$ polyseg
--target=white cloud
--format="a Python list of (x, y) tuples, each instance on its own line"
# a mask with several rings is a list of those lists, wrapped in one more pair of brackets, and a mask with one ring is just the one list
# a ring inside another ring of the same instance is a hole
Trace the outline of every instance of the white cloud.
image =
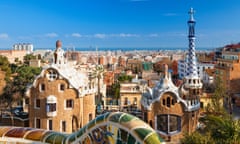
[(149, 34), (148, 37), (159, 37), (159, 34), (153, 33), (154, 34)]
[(8, 39), (9, 37), (9, 35), (5, 33), (1, 33), (0, 35), (0, 39)]
[(72, 33), (71, 36), (73, 37), (77, 37), (78, 38), (82, 37), (82, 35), (78, 33)]
[(135, 34), (125, 33), (121, 33), (120, 32), (119, 37), (139, 37), (139, 35)]
[(103, 39), (107, 37), (107, 35), (105, 34), (94, 34), (94, 37), (97, 38)]
[(46, 36), (45, 37), (53, 38), (58, 37), (58, 34), (54, 33), (48, 33), (44, 35)]

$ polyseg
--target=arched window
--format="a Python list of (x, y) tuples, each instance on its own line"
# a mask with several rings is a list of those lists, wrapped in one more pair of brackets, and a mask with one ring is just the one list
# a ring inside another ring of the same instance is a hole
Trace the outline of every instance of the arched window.
[(171, 101), (170, 97), (167, 97), (167, 107), (170, 107), (171, 103)]
[(166, 100), (164, 98), (162, 101), (163, 106), (164, 105), (166, 105)]
[(156, 129), (161, 133), (167, 134), (168, 135), (179, 133), (181, 130), (181, 117), (177, 115), (163, 114), (156, 116), (157, 120), (157, 124)]

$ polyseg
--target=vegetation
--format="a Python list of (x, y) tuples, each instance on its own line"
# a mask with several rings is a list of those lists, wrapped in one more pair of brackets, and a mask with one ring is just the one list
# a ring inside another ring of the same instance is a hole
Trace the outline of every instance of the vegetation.
[(24, 56), (24, 64), (29, 64), (30, 60), (37, 59), (37, 56), (35, 56), (32, 54), (26, 54), (28, 55)]
[(14, 68), (16, 74), (17, 75), (12, 78), (14, 79), (9, 80), (6, 86), (5, 86), (3, 94), (1, 95), (1, 99), (3, 103), (6, 103), (6, 107), (10, 107), (16, 102), (22, 100), (26, 91), (27, 86), (33, 82), (36, 75), (37, 75), (41, 72), (41, 68), (37, 68), (24, 65), (23, 66), (19, 66), (21, 67)]
[(211, 97), (211, 102), (207, 107), (207, 113), (211, 113), (215, 115), (222, 115), (226, 113), (226, 112), (223, 106), (223, 100), (226, 96), (226, 91), (223, 85), (221, 78), (217, 77), (215, 79), (214, 92), (212, 96)]
[(0, 67), (1, 71), (4, 71), (5, 73), (5, 80), (8, 81), (9, 81), (11, 75), (11, 71), (10, 64), (7, 58), (8, 57), (2, 56), (0, 54)]
[(113, 95), (115, 99), (119, 99), (120, 97), (120, 84), (121, 83), (117, 82), (112, 85), (112, 89)]
[(187, 144), (238, 144), (240, 141), (240, 121), (238, 120), (236, 121), (228, 117), (222, 117), (214, 115), (208, 115), (205, 117), (200, 119), (200, 121), (206, 126), (201, 130), (197, 131), (191, 134), (186, 134), (184, 138), (182, 139), (181, 140), (182, 143)]
[(118, 78), (118, 81), (121, 82), (131, 82), (132, 78), (133, 77), (125, 74), (121, 74)]
[(102, 100), (101, 96), (102, 96), (100, 89), (100, 80), (102, 77), (102, 73), (103, 75), (104, 70), (103, 66), (99, 65), (97, 65), (91, 76), (92, 80), (93, 78), (97, 78), (98, 89), (97, 90), (97, 95), (96, 104), (100, 104), (101, 102), (101, 98)]

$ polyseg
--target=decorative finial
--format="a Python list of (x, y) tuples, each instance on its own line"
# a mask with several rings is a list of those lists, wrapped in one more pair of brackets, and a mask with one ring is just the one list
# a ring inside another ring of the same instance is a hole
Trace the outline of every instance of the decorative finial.
[(195, 12), (196, 11), (192, 8), (191, 7), (189, 12), (188, 12), (190, 15), (190, 21), (194, 21), (194, 17), (193, 16)]

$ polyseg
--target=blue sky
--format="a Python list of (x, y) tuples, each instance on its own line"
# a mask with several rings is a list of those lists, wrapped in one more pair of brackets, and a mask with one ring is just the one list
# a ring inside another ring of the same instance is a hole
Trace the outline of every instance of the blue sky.
[(33, 43), (36, 48), (49, 48), (54, 47), (56, 39), (62, 40), (65, 47), (73, 45), (76, 47), (87, 47), (96, 45), (99, 47), (137, 47), (187, 47), (188, 43), (187, 38), (187, 21), (189, 17), (187, 13), (191, 6), (196, 10), (195, 18), (197, 22), (196, 27), (196, 43), (197, 47), (215, 47), (222, 46), (226, 44), (240, 42), (240, 0), (160, 0), (0, 0), (0, 48), (10, 48), (14, 43), (23, 42), (28, 42)]

